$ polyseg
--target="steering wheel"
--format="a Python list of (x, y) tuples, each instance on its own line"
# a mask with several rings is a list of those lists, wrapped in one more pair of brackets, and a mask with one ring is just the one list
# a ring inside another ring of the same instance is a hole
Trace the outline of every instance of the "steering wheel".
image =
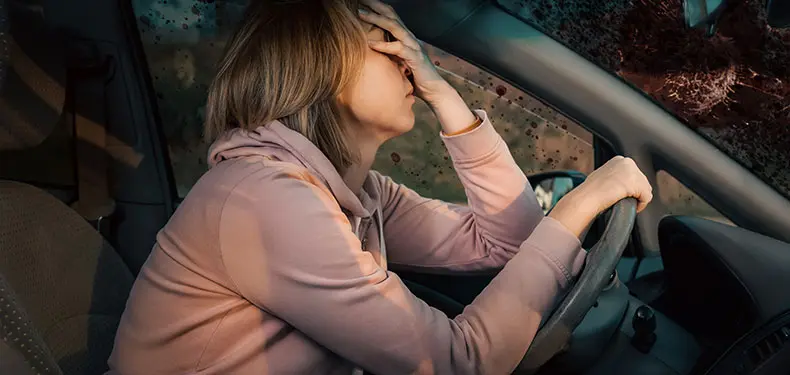
[(635, 222), (637, 201), (633, 198), (626, 198), (615, 204), (601, 238), (588, 253), (583, 270), (561, 302), (550, 316), (543, 327), (539, 329), (529, 349), (514, 373), (519, 374), (532, 374), (547, 362), (566, 345), (574, 329), (578, 326), (597, 300), (600, 294), (608, 284), (618, 262), (627, 244)]

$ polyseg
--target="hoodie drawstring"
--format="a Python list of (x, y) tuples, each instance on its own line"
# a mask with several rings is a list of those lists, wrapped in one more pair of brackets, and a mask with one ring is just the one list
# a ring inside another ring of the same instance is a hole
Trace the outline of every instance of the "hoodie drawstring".
[(377, 207), (374, 212), (373, 218), (375, 218), (377, 225), (377, 229), (379, 240), (380, 265), (385, 271), (388, 269), (387, 264), (386, 244), (385, 243), (384, 238), (383, 217), (381, 213), (381, 210)]

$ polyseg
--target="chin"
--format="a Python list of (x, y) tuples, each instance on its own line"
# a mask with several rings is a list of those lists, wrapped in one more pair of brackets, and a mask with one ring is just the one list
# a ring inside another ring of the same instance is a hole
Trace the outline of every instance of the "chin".
[(415, 116), (412, 110), (408, 114), (399, 118), (399, 121), (391, 123), (384, 132), (385, 136), (383, 137), (385, 141), (399, 136), (409, 132), (414, 128), (415, 122)]
[(402, 125), (399, 127), (401, 131), (400, 134), (402, 134), (406, 133), (410, 131), (414, 128), (415, 122), (416, 121), (414, 111), (410, 109), (405, 117), (402, 122)]

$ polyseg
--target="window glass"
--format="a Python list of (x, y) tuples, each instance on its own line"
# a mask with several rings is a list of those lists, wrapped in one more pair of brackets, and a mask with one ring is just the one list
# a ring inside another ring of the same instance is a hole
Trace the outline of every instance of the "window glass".
[[(242, 13), (245, 1), (204, 1), (200, 0), (171, 2), (135, 0), (134, 7), (157, 98), (179, 194), (183, 197), (206, 169), (207, 144), (201, 139), (207, 90), (225, 42)], [(504, 138), (518, 163), (527, 174), (545, 170), (571, 169), (590, 174), (593, 168), (592, 134), (540, 102), (493, 76), (456, 57), (426, 44), (426, 50), (444, 77), (456, 88), (471, 107), (485, 109), (497, 130)], [(416, 124), (412, 131), (385, 144), (380, 151), (373, 168), (425, 195), (450, 201), (465, 202), (466, 198), (439, 135), (439, 124), (427, 106), (419, 100), (415, 106)]]
[[(424, 48), (446, 80), (451, 83), (473, 109), (484, 109), (498, 132), (504, 139), (518, 164), (527, 175), (541, 171), (564, 169), (576, 170), (589, 174), (594, 168), (591, 133), (530, 96), (492, 75), (463, 60), (429, 45)], [(457, 176), (444, 146), (439, 136), (440, 126), (434, 115), (426, 105), (419, 101), (415, 106), (416, 124), (412, 131), (385, 144), (379, 153), (374, 168), (424, 195), (455, 202), (465, 202), (464, 190)]]
[(531, 1), (499, 0), (500, 4), (585, 57), (644, 91), (686, 124), (697, 131), (783, 194), (790, 197), (790, 80), (790, 29), (777, 29), (767, 26), (763, 0), (731, 1), (720, 19), (715, 35), (708, 38), (703, 30), (685, 28), (682, 0), (641, 1), (625, 0), (537, 0)]
[(133, 6), (143, 46), (156, 95), (163, 129), (167, 141), (170, 158), (179, 196), (183, 198), (207, 168), (206, 159), (209, 145), (202, 139), (205, 104), (208, 88), (215, 71), (215, 65), (219, 59), (233, 27), (243, 12), (245, 2), (231, 1), (207, 1), (199, 0), (183, 1), (133, 0)]
[(735, 226), (732, 222), (670, 174), (662, 170), (657, 173), (658, 193), (658, 197), (667, 210), (667, 215), (680, 215), (697, 216)]

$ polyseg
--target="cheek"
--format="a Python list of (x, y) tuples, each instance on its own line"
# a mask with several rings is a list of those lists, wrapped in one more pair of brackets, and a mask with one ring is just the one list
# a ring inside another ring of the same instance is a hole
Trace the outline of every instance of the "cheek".
[(369, 50), (365, 64), (361, 71), (358, 79), (354, 85), (348, 87), (341, 97), (340, 104), (345, 107), (345, 110), (360, 122), (379, 127), (387, 128), (400, 125), (392, 122), (402, 123), (405, 117), (411, 116), (411, 104), (405, 96), (407, 85), (397, 64), (385, 56)]
[(358, 81), (354, 91), (354, 108), (355, 112), (375, 111), (375, 109), (381, 107), (382, 103), (381, 102), (382, 96), (386, 91), (385, 87), (380, 87), (380, 82), (381, 78), (377, 73), (375, 69), (363, 69), (359, 81)]

